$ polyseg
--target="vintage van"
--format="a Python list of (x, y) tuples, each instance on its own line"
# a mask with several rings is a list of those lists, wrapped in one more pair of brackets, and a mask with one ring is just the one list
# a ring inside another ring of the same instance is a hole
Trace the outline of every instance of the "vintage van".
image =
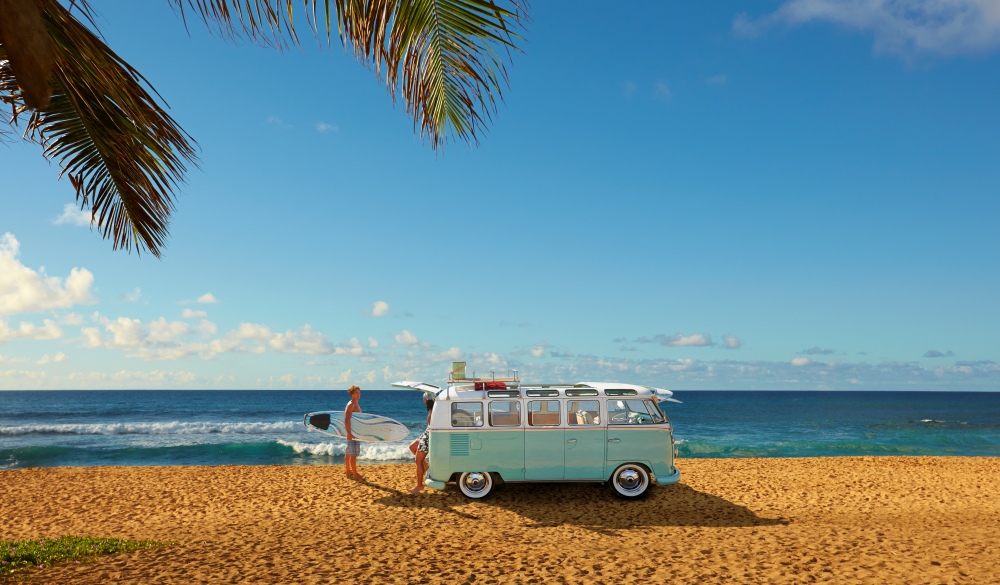
[(604, 482), (619, 496), (626, 499), (643, 498), (654, 483), (662, 485), (678, 483), (681, 474), (675, 466), (676, 450), (671, 424), (659, 403), (672, 400), (670, 391), (638, 385), (615, 383), (545, 384), (522, 385), (515, 372), (504, 377), (464, 377), (464, 366), (451, 376), (445, 388), (413, 381), (396, 382), (393, 386), (419, 389), (435, 395), (429, 428), (429, 468), (424, 485), (440, 490), (454, 482), (465, 496), (475, 499), (487, 498), (501, 482)]

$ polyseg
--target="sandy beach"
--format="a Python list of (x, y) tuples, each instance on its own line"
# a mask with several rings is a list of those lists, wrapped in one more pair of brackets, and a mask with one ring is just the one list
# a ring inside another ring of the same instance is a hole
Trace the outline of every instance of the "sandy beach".
[(682, 583), (954, 583), (987, 584), (1000, 582), (1000, 458), (857, 457), (849, 458), (681, 460), (682, 484), (656, 488), (647, 499), (635, 502), (616, 500), (606, 488), (592, 484), (510, 484), (486, 502), (468, 502), (454, 489), (411, 496), (412, 465), (362, 466), (368, 482), (346, 480), (342, 467), (306, 466), (131, 467), (47, 468), (0, 471), (0, 540), (79, 535), (175, 541), (173, 546), (33, 572), (30, 583), (436, 583), (643, 583), (672, 581)]

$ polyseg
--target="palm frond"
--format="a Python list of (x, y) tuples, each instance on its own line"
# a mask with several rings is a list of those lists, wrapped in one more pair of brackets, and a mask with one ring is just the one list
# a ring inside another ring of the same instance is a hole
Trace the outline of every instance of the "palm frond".
[[(197, 164), (191, 138), (179, 128), (143, 87), (150, 85), (139, 73), (121, 59), (56, 0), (46, 0), (45, 5), (46, 25), (55, 47), (55, 66), (51, 82), (53, 94), (48, 109), (32, 112), (26, 126), (26, 137), (41, 143), (45, 158), (56, 160), (75, 188), (77, 199), (82, 209), (91, 208), (93, 218), (104, 237), (112, 239), (114, 248), (146, 250), (158, 258), (168, 233), (169, 216), (173, 208), (172, 192), (184, 178), (185, 161)], [(4, 76), (0, 67), (0, 92), (14, 108), (14, 118), (25, 109), (16, 90), (11, 90), (12, 75)]]
[[(493, 0), (332, 0), (303, 0), (305, 21), (312, 33), (330, 40), (332, 24), (335, 20), (341, 40), (352, 48), (357, 58), (375, 71), (384, 82), (393, 99), (400, 94), (419, 134), (428, 138), (434, 149), (451, 135), (467, 141), (478, 141), (477, 134), (485, 129), (508, 82), (505, 61), (521, 37), (517, 33), (527, 19), (524, 1), (503, 0), (503, 7)], [(221, 35), (229, 39), (248, 38), (262, 44), (282, 47), (289, 43), (298, 43), (292, 0), (170, 0), (183, 16), (187, 6)]]

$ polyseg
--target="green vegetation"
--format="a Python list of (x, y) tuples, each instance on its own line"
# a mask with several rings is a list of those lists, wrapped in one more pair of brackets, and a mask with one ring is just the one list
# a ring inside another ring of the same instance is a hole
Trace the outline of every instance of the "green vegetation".
[(19, 571), (32, 568), (41, 568), (72, 561), (81, 562), (90, 562), (100, 555), (117, 554), (160, 547), (170, 544), (151, 540), (137, 541), (115, 538), (98, 538), (67, 535), (57, 539), (47, 539), (12, 541), (0, 541), (0, 579), (10, 576)]

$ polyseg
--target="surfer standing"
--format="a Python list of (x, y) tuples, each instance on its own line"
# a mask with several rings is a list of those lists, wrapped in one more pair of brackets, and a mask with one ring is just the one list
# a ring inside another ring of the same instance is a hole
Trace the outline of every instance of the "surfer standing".
[(356, 385), (352, 385), (348, 390), (351, 399), (345, 408), (345, 422), (347, 442), (347, 446), (345, 457), (346, 474), (348, 478), (359, 480), (366, 479), (357, 471), (356, 460), (360, 450), (360, 442), (354, 439), (351, 428), (352, 416), (354, 412), (361, 413), (362, 410), (359, 404), (361, 388)]

